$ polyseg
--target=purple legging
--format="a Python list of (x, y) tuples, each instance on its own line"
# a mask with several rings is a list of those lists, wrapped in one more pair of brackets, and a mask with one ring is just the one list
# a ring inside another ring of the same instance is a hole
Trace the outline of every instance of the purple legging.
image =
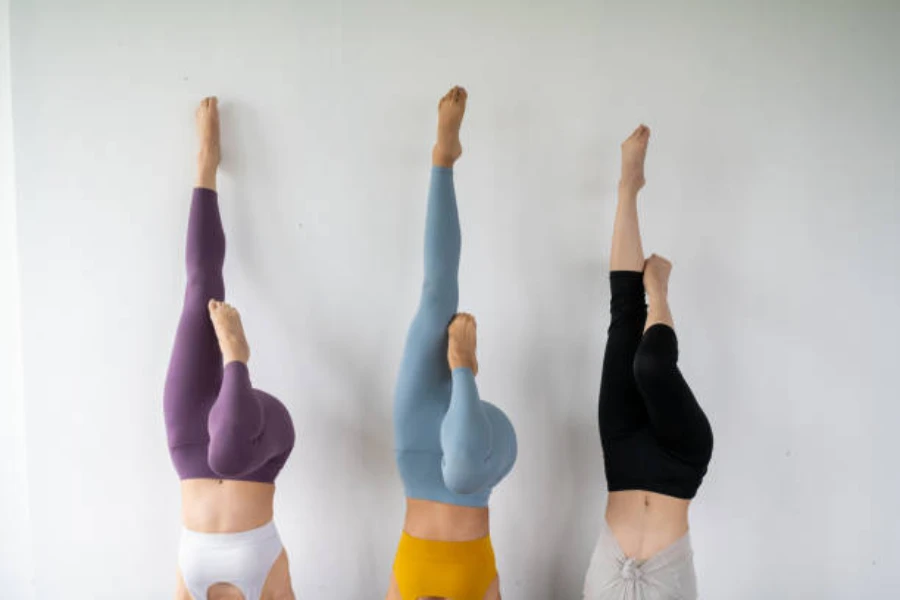
[(222, 271), (225, 254), (225, 240), (215, 191), (197, 188), (193, 193), (187, 236), (187, 289), (165, 386), (164, 409), (169, 449), (174, 466), (181, 479), (206, 478), (239, 480), (272, 483), (286, 461), (294, 445), (294, 430), (288, 410), (276, 398), (252, 387), (247, 366), (234, 361), (223, 368), (223, 359), (208, 311), (209, 299), (224, 300), (224, 282)]

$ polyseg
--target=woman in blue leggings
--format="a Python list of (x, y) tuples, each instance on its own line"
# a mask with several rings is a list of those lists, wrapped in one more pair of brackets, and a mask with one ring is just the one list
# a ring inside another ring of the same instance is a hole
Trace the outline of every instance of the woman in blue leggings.
[(418, 309), (409, 330), (395, 393), (394, 412), (396, 457), (407, 500), (406, 518), (394, 566), (387, 600), (416, 600), (420, 598), (444, 598), (456, 600), (500, 600), (499, 584), (489, 532), (488, 501), (492, 489), (511, 471), (517, 454), (516, 437), (510, 421), (499, 408), (480, 399), (477, 387), (476, 326), (473, 316), (457, 312), (461, 236), (453, 180), (453, 165), (462, 153), (459, 134), (468, 96), (465, 90), (456, 86), (440, 100), (437, 139), (432, 155), (432, 168), (425, 229), (424, 280)]

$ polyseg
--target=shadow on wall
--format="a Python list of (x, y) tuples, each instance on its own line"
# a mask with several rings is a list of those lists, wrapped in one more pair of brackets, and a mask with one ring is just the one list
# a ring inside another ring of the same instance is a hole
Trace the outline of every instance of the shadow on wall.
[[(224, 198), (223, 218), (229, 238), (226, 268), (241, 284), (238, 294), (265, 311), (270, 341), (265, 354), (291, 358), (280, 369), (281, 395), (294, 417), (297, 436), (295, 454), (289, 464), (301, 478), (283, 482), (282, 503), (310, 506), (319, 514), (337, 520), (323, 523), (297, 514), (296, 528), (313, 536), (321, 534), (324, 525), (345, 532), (370, 547), (356, 543), (349, 553), (351, 560), (342, 564), (345, 576), (340, 589), (353, 590), (385, 587), (385, 569), (402, 525), (402, 488), (395, 470), (390, 406), (392, 389), (385, 382), (394, 375), (383, 372), (384, 359), (372, 350), (373, 331), (354, 327), (353, 321), (366, 323), (366, 316), (357, 309), (348, 313), (346, 304), (353, 301), (344, 278), (335, 285), (322, 278), (328, 267), (317, 263), (318, 258), (300, 250), (309, 247), (278, 211), (291, 211), (305, 204), (292, 188), (278, 185), (278, 162), (271, 152), (276, 145), (261, 112), (250, 105), (232, 101), (222, 104), (222, 172), (228, 178), (229, 198)], [(292, 548), (292, 556), (321, 562), (316, 549), (307, 545)], [(396, 536), (385, 537), (385, 523), (396, 513)], [(336, 498), (328, 494), (309, 495), (305, 490), (320, 486), (340, 495)], [(376, 312), (379, 307), (371, 302), (362, 309)], [(334, 315), (341, 315), (342, 327), (335, 328)], [(227, 284), (228, 294), (234, 295), (235, 287)], [(306, 579), (298, 567), (297, 581)], [(278, 373), (278, 368), (267, 368), (268, 373)], [(320, 590), (333, 594), (334, 588)], [(252, 157), (245, 149), (254, 148)]]
[[(537, 427), (521, 429), (520, 452), (524, 459), (532, 461), (527, 466), (529, 476), (516, 482), (517, 492), (529, 501), (520, 504), (538, 512), (527, 516), (529, 521), (538, 524), (539, 551), (529, 552), (520, 559), (528, 565), (522, 574), (510, 574), (521, 580), (525, 573), (548, 573), (545, 594), (552, 598), (576, 598), (581, 596), (584, 577), (596, 539), (605, 505), (603, 462), (597, 423), (597, 396), (599, 389), (604, 326), (608, 319), (596, 301), (603, 281), (599, 261), (593, 261), (566, 269), (556, 269), (551, 276), (555, 281), (549, 286), (538, 282), (526, 297), (538, 300), (530, 305), (529, 327), (521, 329), (525, 334), (519, 347), (526, 348), (514, 370), (522, 375), (519, 387), (525, 400), (516, 409), (529, 417), (526, 422)], [(581, 289), (584, 293), (570, 295), (561, 311), (557, 297), (545, 293), (549, 289)]]
[[(272, 218), (270, 212), (255, 210), (261, 206), (270, 211), (272, 203), (264, 199), (272, 197), (273, 190), (270, 183), (277, 181), (276, 173), (272, 170), (273, 156), (266, 151), (274, 146), (269, 143), (259, 110), (252, 105), (234, 101), (221, 103), (220, 116), (222, 124), (222, 154), (220, 171), (232, 180), (234, 199), (228, 202), (229, 211), (233, 213), (232, 224), (252, 223), (260, 219)], [(232, 227), (234, 241), (229, 240), (229, 246), (240, 246), (241, 263), (259, 264), (258, 244), (260, 240), (252, 240), (250, 228)], [(263, 183), (264, 187), (260, 187), (258, 182), (252, 190), (246, 183), (250, 180)], [(252, 157), (246, 152), (248, 148), (255, 149)], [(277, 226), (265, 231), (279, 231)], [(247, 173), (252, 170), (253, 177)]]
[[(341, 480), (352, 484), (346, 491), (356, 509), (356, 515), (351, 517), (353, 530), (363, 533), (358, 537), (365, 545), (352, 549), (355, 578), (362, 583), (353, 588), (381, 589), (386, 577), (385, 562), (390, 560), (402, 523), (403, 489), (396, 471), (393, 447), (393, 424), (390, 411), (392, 390), (385, 387), (385, 374), (380, 372), (381, 365), (372, 358), (371, 349), (353, 339), (342, 341), (316, 332), (314, 327), (306, 332), (309, 343), (315, 347), (318, 368), (332, 372), (332, 378), (342, 381), (341, 393), (347, 397), (337, 399), (344, 408), (340, 413), (331, 412), (331, 418), (314, 424), (314, 428), (329, 432), (329, 439), (343, 448), (351, 441), (352, 451), (328, 452), (334, 456), (340, 456), (344, 459), (330, 467), (339, 471)], [(393, 524), (394, 535), (385, 536), (386, 523)]]
[(560, 382), (570, 409), (566, 412), (567, 421), (560, 426), (561, 444), (560, 461), (570, 465), (570, 490), (566, 497), (571, 505), (561, 507), (561, 513), (567, 517), (561, 525), (560, 543), (576, 560), (565, 560), (565, 551), (558, 552), (554, 572), (558, 574), (553, 584), (558, 598), (578, 598), (582, 594), (584, 578), (596, 540), (600, 521), (604, 519), (606, 501), (605, 478), (597, 417), (599, 391), (608, 320), (609, 291), (606, 282), (607, 267), (599, 259), (583, 261), (561, 271), (560, 275), (564, 280), (561, 289), (582, 289), (582, 293), (568, 297), (566, 334), (561, 339), (563, 350), (559, 357)]

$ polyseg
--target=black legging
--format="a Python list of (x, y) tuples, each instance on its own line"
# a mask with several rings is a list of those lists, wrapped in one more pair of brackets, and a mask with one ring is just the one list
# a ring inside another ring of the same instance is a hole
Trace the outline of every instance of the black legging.
[(646, 490), (685, 499), (694, 497), (706, 472), (712, 454), (713, 438), (710, 424), (677, 367), (677, 338), (672, 328), (664, 324), (653, 325), (644, 333), (647, 315), (642, 272), (614, 271), (610, 273), (611, 293), (611, 318), (603, 367), (599, 406), (600, 432), (609, 491)]

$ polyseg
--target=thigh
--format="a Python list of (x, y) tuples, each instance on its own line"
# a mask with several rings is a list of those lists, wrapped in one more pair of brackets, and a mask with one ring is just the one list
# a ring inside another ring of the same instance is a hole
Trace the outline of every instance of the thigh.
[[(711, 458), (713, 439), (711, 427), (707, 417), (677, 366), (666, 377), (666, 382), (658, 382), (653, 391), (648, 391), (643, 395), (647, 404), (650, 421), (650, 429), (663, 447), (692, 465), (705, 466)], [(641, 385), (642, 390), (646, 387)]]
[(517, 438), (513, 424), (503, 411), (489, 402), (483, 402), (485, 412), (491, 425), (491, 467), (494, 473), (490, 487), (494, 487), (511, 472), (517, 457)]
[(180, 569), (177, 569), (177, 578), (175, 596), (174, 595), (175, 600), (193, 600), (192, 597), (185, 584)]
[(603, 363), (598, 413), (601, 436), (605, 441), (628, 435), (647, 424), (647, 412), (635, 381), (634, 370), (634, 359), (641, 341), (647, 313), (641, 272), (618, 271), (610, 273), (611, 293), (611, 317)]
[(390, 582), (390, 586), (387, 594), (384, 600), (403, 600), (400, 594), (399, 586), (393, 573), (391, 573)]
[(499, 581), (499, 575), (491, 584), (484, 596), (483, 600), (501, 600)]
[(184, 444), (206, 443), (208, 439), (207, 422), (208, 414), (218, 395), (222, 380), (223, 369), (220, 349), (205, 304), (191, 298), (193, 294), (190, 290), (178, 325), (164, 389), (164, 414), (170, 448)]
[(422, 304), (409, 329), (396, 385), (393, 409), (396, 445), (397, 450), (415, 449), (420, 450), (428, 449), (440, 451), (440, 425), (449, 405), (452, 388), (452, 380), (447, 358), (447, 328), (449, 321), (429, 306)]
[(648, 421), (648, 414), (641, 395), (635, 381), (633, 371), (633, 359), (637, 344), (628, 339), (617, 339), (611, 335), (608, 341), (604, 360), (599, 399), (598, 414), (601, 437), (605, 441), (611, 441), (631, 434), (645, 426)]
[(276, 560), (271, 569), (268, 575), (262, 591), (261, 598), (277, 598), (280, 600), (294, 600), (295, 596), (293, 592), (292, 583), (290, 575), (288, 557), (286, 551), (282, 549), (282, 552)]
[(676, 334), (667, 325), (658, 325), (647, 330), (635, 359), (635, 378), (648, 412), (651, 430), (661, 446), (692, 465), (705, 465), (709, 459), (712, 447), (712, 431), (708, 420), (677, 365), (678, 355)]
[(258, 443), (266, 449), (267, 454), (277, 456), (283, 465), (294, 446), (296, 434), (291, 416), (286, 406), (279, 400), (273, 396), (260, 390), (256, 389), (254, 391), (263, 412), (264, 422), (263, 434)]

